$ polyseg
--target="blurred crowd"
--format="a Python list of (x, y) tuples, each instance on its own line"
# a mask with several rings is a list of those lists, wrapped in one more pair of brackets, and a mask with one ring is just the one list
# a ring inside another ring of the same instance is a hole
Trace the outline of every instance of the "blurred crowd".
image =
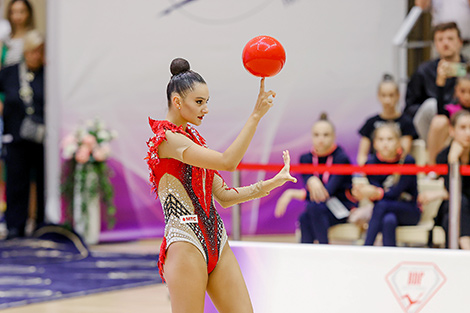
[[(442, 1), (416, 0), (416, 5), (433, 12), (433, 50), (436, 57), (421, 64), (409, 79), (406, 90), (404, 110), (399, 110), (400, 92), (398, 84), (391, 75), (385, 74), (378, 84), (377, 97), (381, 105), (381, 111), (367, 119), (359, 130), (360, 139), (356, 161), (357, 165), (372, 164), (378, 165), (387, 164), (426, 164), (430, 165), (456, 163), (467, 166), (470, 162), (470, 65), (469, 61), (470, 15), (470, 0)], [(292, 199), (306, 202), (306, 208), (299, 218), (298, 226), (301, 243), (329, 243), (329, 229), (338, 224), (355, 224), (362, 233), (361, 242), (365, 245), (375, 245), (397, 246), (396, 229), (400, 226), (411, 226), (419, 224), (424, 218), (429, 219), (429, 214), (424, 213), (431, 202), (440, 204), (431, 217), (431, 224), (444, 230), (446, 247), (449, 241), (449, 175), (439, 177), (434, 172), (418, 175), (367, 175), (359, 173), (352, 175), (331, 174), (327, 171), (322, 173), (303, 174), (304, 189), (287, 189), (278, 200), (275, 213), (277, 217), (282, 217)], [(300, 163), (317, 165), (352, 164), (341, 147), (336, 144), (335, 128), (324, 112), (312, 128), (312, 149), (300, 157)], [(462, 183), (459, 246), (463, 249), (470, 249), (470, 177), (462, 176)], [(430, 190), (418, 187), (435, 180), (442, 181), (442, 188)], [(426, 153), (419, 154), (412, 148), (420, 142)], [(432, 236), (429, 236), (428, 246), (433, 246)], [(432, 233), (433, 227), (428, 232)]]

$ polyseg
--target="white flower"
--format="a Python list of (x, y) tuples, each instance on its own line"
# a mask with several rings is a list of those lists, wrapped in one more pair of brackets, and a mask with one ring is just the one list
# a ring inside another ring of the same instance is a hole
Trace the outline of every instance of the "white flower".
[(62, 156), (65, 159), (71, 159), (74, 155), (78, 148), (78, 145), (75, 143), (72, 143), (68, 144), (63, 147)]
[(96, 130), (101, 131), (99, 130), (104, 130), (106, 126), (104, 121), (100, 120), (101, 119), (96, 119), (95, 122)]
[(78, 147), (77, 141), (74, 135), (67, 135), (62, 141), (61, 145), (63, 149), (62, 154), (63, 158), (67, 159), (71, 159), (76, 151)]
[(79, 128), (76, 133), (76, 134), (78, 141), (80, 141), (89, 133), (83, 128)]
[(97, 136), (98, 140), (103, 141), (108, 141), (112, 139), (110, 133), (106, 130), (102, 129), (97, 132)]

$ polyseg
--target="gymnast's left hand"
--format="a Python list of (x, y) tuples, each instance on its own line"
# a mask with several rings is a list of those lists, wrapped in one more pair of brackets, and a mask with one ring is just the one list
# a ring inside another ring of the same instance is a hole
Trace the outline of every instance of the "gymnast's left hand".
[(281, 182), (281, 185), (288, 181), (290, 181), (296, 183), (297, 179), (290, 174), (290, 157), (289, 152), (290, 151), (287, 150), (283, 151), (283, 156), (284, 166), (281, 170), (275, 177), (275, 178)]

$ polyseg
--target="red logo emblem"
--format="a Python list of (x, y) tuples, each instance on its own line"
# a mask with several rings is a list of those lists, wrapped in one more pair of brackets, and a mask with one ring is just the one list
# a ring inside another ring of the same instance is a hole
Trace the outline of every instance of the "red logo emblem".
[(388, 284), (400, 305), (405, 313), (418, 313), (432, 297), (433, 297), (446, 281), (446, 278), (440, 269), (434, 263), (420, 262), (402, 262), (389, 272), (386, 278)]
[(197, 223), (198, 221), (197, 215), (187, 215), (185, 216), (181, 216), (180, 218), (180, 222), (184, 224), (187, 223)]

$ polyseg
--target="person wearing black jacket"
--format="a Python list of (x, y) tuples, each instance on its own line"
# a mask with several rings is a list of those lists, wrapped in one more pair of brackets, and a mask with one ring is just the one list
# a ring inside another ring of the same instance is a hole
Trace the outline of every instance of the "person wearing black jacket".
[[(415, 73), (411, 77), (407, 87), (406, 98), (405, 113), (413, 117), (413, 121), (417, 132), (421, 139), (427, 140), (428, 133), (432, 118), (437, 114), (437, 87), (436, 83), (438, 63), (442, 60), (453, 63), (460, 62), (466, 62), (466, 59), (460, 54), (463, 42), (461, 38), (460, 31), (454, 22), (437, 24), (434, 29), (433, 41), (440, 58), (425, 62), (420, 65)], [(443, 99), (445, 103), (452, 103), (456, 78), (453, 77), (448, 79), (443, 87)]]
[(21, 131), (23, 122), (27, 118), (43, 128), (44, 120), (44, 38), (34, 29), (25, 35), (24, 56), (24, 62), (4, 68), (0, 72), (0, 92), (5, 92), (5, 98), (3, 110), (4, 130), (3, 138), (5, 163), (7, 172), (6, 185), (7, 208), (5, 214), (8, 233), (7, 238), (25, 237), (25, 228), (28, 215), (30, 184), (32, 178), (36, 179), (37, 198), (36, 227), (44, 222), (44, 147), (39, 129), (33, 128), (33, 134), (39, 142), (24, 138), (24, 132)]

